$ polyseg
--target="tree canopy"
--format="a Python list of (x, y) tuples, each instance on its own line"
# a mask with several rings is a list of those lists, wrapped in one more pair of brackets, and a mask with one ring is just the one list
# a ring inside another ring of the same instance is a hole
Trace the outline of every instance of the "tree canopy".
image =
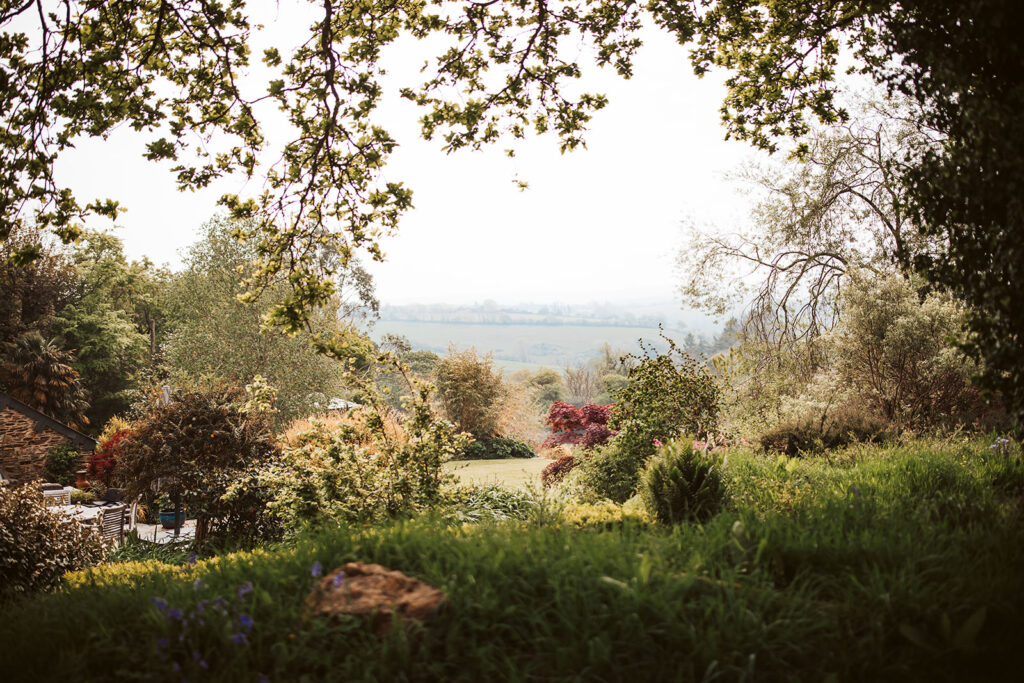
[[(309, 30), (291, 44), (266, 47), (258, 73), (250, 61), (257, 22), (244, 0), (21, 1), (0, 3), (0, 237), (30, 219), (71, 241), (89, 214), (116, 216), (117, 202), (104, 198), (79, 199), (52, 173), (56, 160), (83, 136), (106, 136), (117, 126), (129, 126), (147, 138), (147, 159), (170, 161), (181, 189), (198, 189), (227, 174), (261, 178), (250, 195), (225, 195), (220, 201), (237, 218), (251, 219), (252, 230), (238, 230), (259, 245), (254, 287), (285, 270), (292, 286), (270, 313), (272, 321), (297, 330), (334, 294), (330, 270), (344, 266), (360, 249), (380, 258), (379, 238), (393, 230), (412, 201), (411, 191), (383, 171), (397, 142), (375, 116), (385, 85), (382, 53), (400, 40), (418, 40), (426, 61), (422, 82), (398, 86), (401, 95), (423, 107), (422, 134), (442, 141), (446, 152), (550, 131), (565, 151), (581, 144), (591, 116), (607, 102), (600, 94), (580, 92), (576, 83), (589, 65), (608, 66), (627, 78), (647, 20), (691, 47), (692, 66), (699, 75), (717, 67), (730, 73), (721, 112), (727, 135), (773, 151), (783, 138), (802, 138), (815, 120), (832, 125), (850, 117), (837, 98), (841, 53), (850, 54), (850, 67), (916, 102), (918, 120), (938, 131), (944, 143), (925, 155), (901, 176), (909, 189), (907, 211), (919, 228), (948, 245), (942, 253), (923, 256), (917, 264), (938, 284), (952, 289), (974, 306), (977, 344), (1014, 409), (1024, 416), (1024, 375), (1014, 362), (1024, 321), (1024, 306), (1011, 290), (1020, 262), (1022, 158), (1020, 8), (1010, 0), (975, 0), (947, 5), (911, 0), (895, 4), (878, 0), (652, 0), (643, 4), (625, 0), (392, 1), (328, 0), (308, 4)], [(267, 105), (282, 109), (292, 137), (280, 147), (263, 139)], [(318, 249), (331, 242), (340, 258), (335, 263), (318, 258)], [(35, 254), (28, 244), (15, 257), (28, 260)]]

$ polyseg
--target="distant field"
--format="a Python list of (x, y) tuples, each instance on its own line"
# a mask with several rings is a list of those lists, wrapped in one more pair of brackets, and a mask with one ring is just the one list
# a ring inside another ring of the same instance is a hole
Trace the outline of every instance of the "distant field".
[[(598, 354), (603, 343), (632, 352), (639, 352), (638, 339), (649, 341), (659, 340), (657, 328), (571, 325), (473, 324), (391, 321), (377, 321), (374, 330), (375, 337), (387, 333), (406, 336), (415, 348), (430, 350), (443, 355), (447, 351), (449, 344), (454, 343), (460, 348), (474, 347), (480, 352), (493, 352), (495, 359), (523, 364), (518, 367), (507, 366), (512, 371), (526, 367), (534, 369), (540, 366), (559, 368), (586, 361)], [(682, 339), (686, 333), (674, 331), (666, 333), (676, 339)]]
[(445, 464), (445, 468), (456, 475), (462, 483), (470, 483), (487, 484), (498, 483), (513, 488), (523, 488), (531, 484), (540, 485), (540, 471), (552, 461), (545, 458), (477, 460), (453, 461)]

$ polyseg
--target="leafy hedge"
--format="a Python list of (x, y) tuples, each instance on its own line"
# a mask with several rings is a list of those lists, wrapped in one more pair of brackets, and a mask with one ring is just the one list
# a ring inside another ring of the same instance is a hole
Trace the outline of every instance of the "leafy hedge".
[(38, 482), (11, 488), (0, 487), (0, 604), (20, 594), (48, 589), (56, 585), (65, 572), (81, 569), (99, 562), (103, 558), (104, 546), (97, 531), (70, 520), (44, 506)]
[(530, 458), (536, 457), (536, 453), (525, 443), (514, 439), (499, 437), (475, 441), (464, 449), (460, 459), (472, 460), (483, 459), (497, 459)]

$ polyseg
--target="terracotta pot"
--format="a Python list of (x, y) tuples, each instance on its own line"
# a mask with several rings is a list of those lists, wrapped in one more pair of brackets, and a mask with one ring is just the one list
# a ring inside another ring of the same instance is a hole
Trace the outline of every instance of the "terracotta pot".
[(75, 487), (79, 489), (87, 489), (91, 487), (88, 480), (86, 477), (87, 469), (82, 469), (76, 472)]

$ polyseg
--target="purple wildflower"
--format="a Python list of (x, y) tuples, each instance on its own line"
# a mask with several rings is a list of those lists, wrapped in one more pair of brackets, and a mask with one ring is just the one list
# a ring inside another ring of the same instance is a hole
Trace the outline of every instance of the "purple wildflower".
[(343, 571), (336, 573), (333, 579), (333, 585), (336, 587), (340, 587), (344, 581), (345, 575)]
[(242, 628), (247, 632), (251, 630), (253, 623), (253, 619), (249, 615), (245, 614), (241, 614), (239, 617), (239, 623)]
[(165, 611), (167, 607), (166, 601), (161, 598), (157, 597), (152, 597), (151, 601), (160, 611)]
[(165, 649), (168, 645), (168, 642), (166, 638), (159, 638), (157, 641), (157, 647), (161, 649)]
[(182, 610), (177, 608), (170, 608), (167, 613), (167, 617), (170, 619), (180, 620), (183, 616)]
[(232, 641), (237, 644), (246, 644), (247, 640), (245, 634), (241, 632), (236, 632), (231, 637)]
[(193, 584), (194, 589), (198, 590), (202, 587), (204, 582), (201, 578), (195, 580)]
[(196, 564), (198, 557), (196, 552), (192, 552), (188, 560), (188, 564), (192, 565)]
[(323, 567), (320, 561), (315, 561), (311, 568), (311, 575), (314, 577), (318, 577), (322, 575), (323, 571)]
[(237, 594), (239, 600), (243, 600), (245, 597), (247, 595), (253, 591), (253, 586), (251, 582), (247, 582), (238, 588)]

